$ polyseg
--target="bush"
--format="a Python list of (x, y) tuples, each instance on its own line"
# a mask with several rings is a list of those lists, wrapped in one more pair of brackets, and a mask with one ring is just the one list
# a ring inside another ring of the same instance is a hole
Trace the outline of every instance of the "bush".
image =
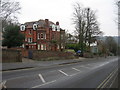
[[(81, 45), (79, 44), (67, 44), (66, 47), (68, 49), (74, 49), (75, 53), (76, 52), (79, 50), (81, 50), (80, 46), (81, 48)], [(85, 44), (83, 44), (83, 49), (85, 52), (86, 49)]]
[(93, 58), (93, 54), (91, 53), (84, 53), (84, 57), (87, 58)]

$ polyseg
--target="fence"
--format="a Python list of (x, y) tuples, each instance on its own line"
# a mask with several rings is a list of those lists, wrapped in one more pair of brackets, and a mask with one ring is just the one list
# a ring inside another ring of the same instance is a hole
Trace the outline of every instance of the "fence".
[(6, 49), (2, 49), (2, 63), (16, 62), (22, 62), (22, 58), (21, 51), (19, 50), (12, 50)]

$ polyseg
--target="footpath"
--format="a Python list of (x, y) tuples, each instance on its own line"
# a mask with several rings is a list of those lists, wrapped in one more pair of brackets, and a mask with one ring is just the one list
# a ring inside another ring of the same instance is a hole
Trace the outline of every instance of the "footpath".
[[(99, 59), (103, 58), (105, 57), (93, 58), (81, 58), (81, 57), (77, 59), (62, 60), (58, 60), (44, 61), (36, 61), (28, 59), (25, 58), (23, 61), (23, 62), (9, 63), (0, 63), (0, 67), (2, 64), (2, 68), (1, 66), (0, 71), (7, 71), (12, 70), (25, 69), (29, 68), (42, 67), (50, 66), (64, 64), (68, 64), (80, 62), (85, 61)], [(110, 58), (109, 56), (108, 58)]]

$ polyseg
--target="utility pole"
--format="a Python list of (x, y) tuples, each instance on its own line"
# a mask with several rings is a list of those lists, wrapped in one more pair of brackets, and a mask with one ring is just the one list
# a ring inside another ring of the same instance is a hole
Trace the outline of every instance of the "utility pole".
[(120, 35), (120, 0), (118, 3), (118, 35)]
[[(120, 1), (118, 1), (118, 45), (120, 42), (119, 38), (120, 32)], [(118, 48), (118, 55), (120, 55), (120, 48)]]

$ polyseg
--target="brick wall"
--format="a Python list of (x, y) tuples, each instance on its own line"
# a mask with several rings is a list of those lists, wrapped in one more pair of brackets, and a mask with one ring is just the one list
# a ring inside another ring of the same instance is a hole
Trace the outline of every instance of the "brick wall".
[(42, 51), (34, 50), (33, 53), (33, 59), (36, 60), (47, 60), (52, 59), (50, 60), (55, 59), (73, 59), (74, 57), (74, 55), (72, 53), (66, 52), (52, 51)]
[(22, 57), (28, 57), (28, 50), (27, 49), (23, 49), (21, 50), (22, 54)]
[(2, 63), (16, 62), (22, 62), (22, 58), (21, 51), (19, 50), (13, 50), (3, 49), (2, 52)]

